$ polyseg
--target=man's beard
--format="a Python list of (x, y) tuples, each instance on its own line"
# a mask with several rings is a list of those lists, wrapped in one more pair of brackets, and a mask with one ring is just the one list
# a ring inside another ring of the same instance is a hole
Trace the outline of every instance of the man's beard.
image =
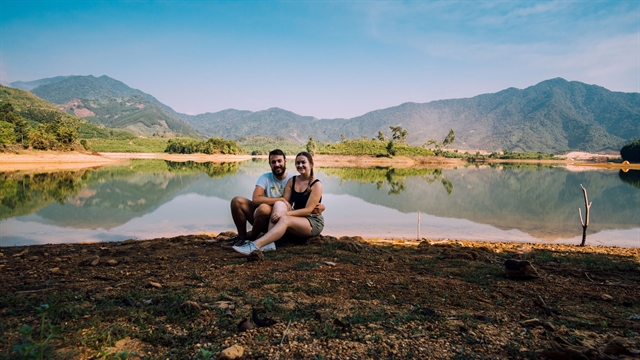
[(281, 176), (282, 175), (286, 172), (286, 167), (284, 166), (276, 168), (272, 168), (272, 173), (277, 177)]

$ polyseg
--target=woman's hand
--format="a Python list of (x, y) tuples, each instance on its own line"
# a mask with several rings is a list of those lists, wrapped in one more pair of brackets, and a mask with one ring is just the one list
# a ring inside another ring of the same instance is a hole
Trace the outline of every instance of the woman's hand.
[(277, 223), (282, 216), (286, 214), (285, 212), (273, 212), (271, 216), (270, 220), (273, 224)]

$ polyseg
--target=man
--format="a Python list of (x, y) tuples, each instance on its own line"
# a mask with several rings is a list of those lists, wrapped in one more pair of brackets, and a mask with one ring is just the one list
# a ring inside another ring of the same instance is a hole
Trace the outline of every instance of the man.
[[(279, 149), (275, 149), (269, 153), (268, 159), (271, 171), (260, 176), (254, 189), (251, 200), (240, 196), (233, 197), (230, 205), (232, 217), (237, 230), (238, 236), (229, 241), (225, 246), (239, 245), (248, 240), (255, 240), (261, 232), (266, 232), (271, 215), (272, 207), (277, 201), (283, 201), (288, 203), (283, 197), (285, 187), (288, 181), (293, 175), (288, 174), (286, 170), (286, 157), (283, 151)], [(319, 204), (313, 212), (319, 214), (325, 209), (324, 205)], [(247, 234), (246, 222), (248, 222), (253, 225), (250, 234)]]

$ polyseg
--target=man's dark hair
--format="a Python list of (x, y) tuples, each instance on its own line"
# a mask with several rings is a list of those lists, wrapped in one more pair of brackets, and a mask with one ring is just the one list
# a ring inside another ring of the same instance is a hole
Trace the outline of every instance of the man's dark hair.
[(282, 150), (278, 149), (273, 149), (269, 154), (268, 159), (272, 158), (270, 157), (272, 156), (276, 156), (280, 155), (284, 157), (285, 161), (286, 160), (286, 156), (284, 152)]

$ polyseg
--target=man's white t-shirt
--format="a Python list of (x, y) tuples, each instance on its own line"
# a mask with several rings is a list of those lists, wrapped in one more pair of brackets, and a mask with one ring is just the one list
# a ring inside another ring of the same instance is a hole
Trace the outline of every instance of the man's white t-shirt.
[(260, 176), (257, 181), (256, 186), (259, 186), (263, 188), (265, 192), (265, 196), (272, 198), (278, 198), (283, 196), (285, 187), (288, 181), (294, 175), (289, 174), (282, 180), (277, 179), (271, 171)]

